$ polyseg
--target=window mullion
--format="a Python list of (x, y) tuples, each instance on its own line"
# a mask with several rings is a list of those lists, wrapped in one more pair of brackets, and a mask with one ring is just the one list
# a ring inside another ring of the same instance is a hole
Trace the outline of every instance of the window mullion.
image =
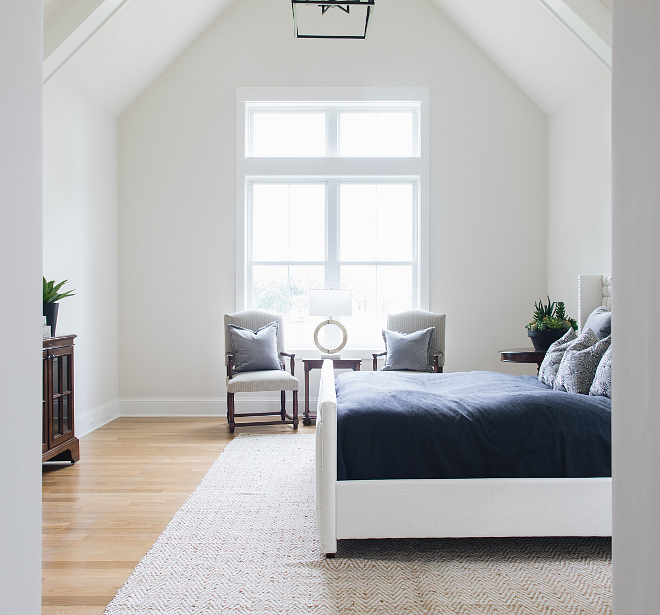
[(246, 181), (246, 187), (247, 213), (246, 217), (245, 250), (247, 256), (245, 269), (246, 281), (244, 292), (245, 307), (251, 307), (253, 300), (252, 296), (253, 276), (252, 245), (253, 232), (252, 234), (253, 222), (253, 181)]
[(326, 155), (329, 157), (338, 157), (338, 109), (336, 105), (331, 105), (328, 109), (326, 125), (326, 144), (327, 142)]
[(419, 268), (421, 256), (421, 234), (422, 236), (421, 221), (420, 192), (420, 183), (419, 180), (414, 183), (414, 197), (413, 218), (412, 230), (413, 236), (413, 249), (414, 259), (412, 264), (413, 268), (413, 307), (418, 308), (428, 308), (427, 304), (423, 302), (421, 294), (420, 281), (420, 273)]

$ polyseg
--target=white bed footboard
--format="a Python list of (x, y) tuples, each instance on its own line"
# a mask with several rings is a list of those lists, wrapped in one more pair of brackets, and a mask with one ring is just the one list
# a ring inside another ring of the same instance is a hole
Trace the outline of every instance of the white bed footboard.
[(337, 511), (336, 518), (337, 538), (398, 538), (552, 536), (611, 536), (611, 477), (595, 478), (574, 478), (442, 479), (343, 481), (337, 483), (336, 497)]

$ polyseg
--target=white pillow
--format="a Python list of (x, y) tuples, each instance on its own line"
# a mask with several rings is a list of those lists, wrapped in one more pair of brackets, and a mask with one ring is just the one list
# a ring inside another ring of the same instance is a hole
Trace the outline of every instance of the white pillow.
[[(567, 350), (560, 365), (557, 379), (562, 389), (570, 393), (588, 394), (598, 366), (602, 357), (611, 344), (611, 335), (584, 348), (576, 348), (575, 345)], [(589, 330), (594, 336), (593, 332)]]
[(571, 326), (566, 333), (558, 340), (551, 344), (547, 351), (539, 370), (538, 379), (548, 386), (553, 387), (561, 361), (566, 350), (570, 346), (577, 336), (574, 329)]
[(609, 347), (601, 359), (599, 363), (590, 389), (588, 394), (595, 396), (605, 396), (611, 399), (611, 352), (612, 346)]

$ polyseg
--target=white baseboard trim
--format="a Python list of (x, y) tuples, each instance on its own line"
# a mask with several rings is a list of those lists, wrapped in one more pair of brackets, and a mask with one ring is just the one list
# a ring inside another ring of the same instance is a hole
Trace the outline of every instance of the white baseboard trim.
[[(206, 416), (225, 417), (227, 410), (226, 396), (219, 398), (123, 398), (119, 400), (119, 417), (180, 417), (191, 416), (202, 417)], [(278, 392), (271, 397), (255, 396), (246, 393), (235, 396), (235, 407), (237, 412), (256, 412), (279, 411), (280, 405)], [(304, 409), (304, 395), (299, 394), (299, 415), (302, 416)], [(291, 394), (287, 392), (287, 410), (291, 412)], [(315, 412), (316, 400), (310, 400), (310, 411)]]
[[(221, 398), (123, 398), (111, 401), (82, 414), (75, 414), (75, 434), (80, 438), (120, 417), (225, 417), (227, 409), (225, 396)], [(280, 405), (278, 393), (270, 397), (249, 395), (248, 393), (235, 396), (235, 407), (237, 412), (278, 412)], [(301, 419), (304, 411), (304, 394), (299, 393), (299, 415)], [(315, 414), (318, 401), (310, 398), (310, 412)], [(287, 393), (287, 411), (291, 411), (291, 394)]]
[(120, 416), (120, 400), (117, 399), (106, 403), (82, 414), (76, 413), (75, 418), (75, 433), (78, 439), (92, 432), (106, 424), (114, 420)]
[(120, 417), (142, 417), (217, 416), (222, 415), (222, 398), (121, 398), (120, 403)]

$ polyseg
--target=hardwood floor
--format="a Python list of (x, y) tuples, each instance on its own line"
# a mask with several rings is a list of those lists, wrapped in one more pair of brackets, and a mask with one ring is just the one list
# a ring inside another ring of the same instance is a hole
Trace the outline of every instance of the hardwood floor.
[[(80, 442), (80, 461), (74, 464), (43, 464), (43, 544), (42, 567), (42, 615), (100, 615), (143, 557), (231, 439), (225, 418), (120, 418), (82, 438)], [(290, 426), (237, 428), (236, 433), (293, 433)], [(313, 433), (314, 427), (301, 427), (299, 433)]]

